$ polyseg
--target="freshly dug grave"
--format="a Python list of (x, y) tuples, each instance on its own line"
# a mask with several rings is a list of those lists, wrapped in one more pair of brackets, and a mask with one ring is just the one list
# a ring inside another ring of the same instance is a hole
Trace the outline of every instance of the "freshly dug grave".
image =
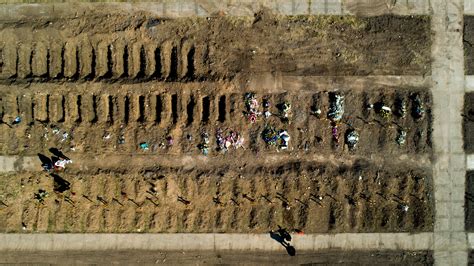
[[(298, 229), (310, 233), (365, 232), (414, 232), (429, 231), (433, 229), (433, 202), (430, 170), (414, 169), (412, 165), (392, 165), (386, 163), (382, 168), (359, 160), (351, 165), (340, 164), (336, 166), (326, 163), (291, 161), (283, 164), (268, 166), (251, 165), (236, 167), (213, 167), (212, 164), (196, 169), (157, 168), (144, 169), (141, 174), (116, 173), (105, 170), (97, 174), (71, 174), (63, 173), (56, 176), (34, 173), (3, 175), (0, 193), (3, 204), (0, 208), (0, 228), (4, 232), (212, 232), (264, 233), (280, 225), (290, 229)], [(42, 189), (50, 194), (41, 204), (33, 195)]]
[(464, 133), (464, 148), (467, 154), (468, 153), (474, 153), (474, 93), (466, 93), (464, 97), (463, 129)]
[[(218, 156), (231, 162), (234, 158), (278, 153), (275, 147), (267, 147), (261, 135), (266, 126), (287, 130), (291, 138), (288, 149), (282, 153), (299, 153), (302, 157), (311, 154), (331, 154), (335, 155), (352, 154), (369, 156), (373, 154), (388, 157), (404, 154), (427, 154), (431, 152), (432, 138), (431, 94), (426, 88), (408, 87), (360, 87), (349, 89), (328, 87), (316, 90), (311, 89), (293, 92), (290, 86), (287, 92), (277, 93), (267, 92), (259, 88), (250, 88), (246, 93), (228, 84), (216, 83), (163, 85), (150, 82), (119, 87), (86, 83), (80, 86), (39, 84), (26, 89), (19, 87), (13, 91), (9, 86), (0, 87), (3, 123), (0, 128), (5, 133), (3, 154), (34, 155), (47, 152), (50, 147), (58, 148), (73, 157), (77, 154), (97, 155), (111, 153), (185, 155), (196, 155), (200, 153), (198, 146), (202, 141), (201, 135), (205, 132), (209, 134), (210, 157)], [(216, 151), (216, 133), (219, 129), (226, 131), (236, 131), (244, 138), (243, 149), (230, 151), (226, 154)], [(330, 95), (335, 92), (345, 97), (344, 113), (337, 125), (339, 144), (332, 135), (332, 126), (328, 116), (330, 104)], [(255, 92), (255, 97), (260, 105), (259, 111), (263, 112), (263, 101), (268, 99), (272, 116), (265, 118), (261, 114), (255, 123), (251, 123), (246, 115), (245, 96), (249, 92)], [(360, 143), (353, 149), (349, 150), (345, 138), (352, 129), (358, 132)], [(284, 121), (277, 107), (286, 102), (291, 104), (291, 112), (288, 121)], [(423, 100), (424, 116), (419, 118), (414, 115), (416, 96)], [(374, 106), (382, 104), (392, 109), (390, 117), (383, 117)], [(397, 143), (397, 139), (402, 131), (406, 133), (405, 143)], [(400, 115), (399, 104), (403, 100), (406, 114)], [(143, 151), (138, 144), (147, 142), (150, 150)], [(23, 120), (12, 126), (12, 121), (18, 116)], [(169, 137), (173, 138), (173, 145), (165, 145)], [(321, 109), (321, 114), (316, 116), (313, 109)], [(473, 134), (464, 134), (467, 138)]]
[(79, 81), (90, 80), (110, 82), (138, 82), (144, 80), (177, 81), (192, 81), (234, 79), (244, 80), (255, 74), (270, 72), (288, 73), (292, 75), (329, 75), (336, 76), (359, 75), (424, 75), (430, 73), (430, 21), (428, 16), (399, 17), (395, 16), (362, 17), (346, 16), (275, 16), (265, 10), (252, 17), (231, 17), (221, 16), (205, 18), (166, 19), (154, 17), (143, 12), (134, 14), (113, 13), (105, 15), (90, 13), (73, 18), (40, 19), (25, 21), (0, 23), (0, 76), (4, 83), (36, 81), (44, 82), (55, 81)]
[(464, 49), (465, 67), (465, 71), (466, 75), (473, 75), (474, 73), (474, 16), (464, 16), (464, 28), (463, 32), (464, 34), (463, 39)]
[(467, 231), (474, 231), (474, 171), (467, 171), (466, 176), (466, 187), (465, 204), (465, 208), (466, 218), (465, 227)]

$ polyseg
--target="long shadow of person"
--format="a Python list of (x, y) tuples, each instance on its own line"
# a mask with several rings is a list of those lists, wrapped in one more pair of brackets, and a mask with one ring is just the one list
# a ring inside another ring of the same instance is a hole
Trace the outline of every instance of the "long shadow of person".
[(4, 124), (8, 126), (9, 128), (13, 128), (11, 125), (4, 121), (0, 120), (0, 124)]
[(54, 165), (58, 160), (59, 162), (60, 158), (56, 156), (51, 156), (51, 160)]
[(37, 154), (41, 162), (41, 166), (47, 171), (53, 168), (53, 161), (48, 157), (42, 154), (39, 153)]
[(64, 159), (69, 160), (69, 159), (63, 152), (56, 148), (50, 148), (49, 151), (54, 155), (60, 158)]
[(287, 242), (286, 243), (285, 236), (283, 235), (278, 231), (275, 232), (276, 231), (270, 231), (270, 237), (281, 244), (283, 246), (284, 246), (289, 256), (295, 256), (296, 254), (296, 249)]
[(51, 174), (54, 180), (54, 191), (57, 192), (61, 193), (65, 191), (70, 189), (70, 182), (69, 182), (58, 175), (56, 174)]
[(291, 236), (288, 231), (284, 228), (283, 228), (279, 225), (278, 224), (278, 229), (277, 231), (284, 239), (285, 240), (289, 242), (292, 239)]
[(279, 234), (279, 233), (272, 230), (271, 232), (270, 230), (270, 237), (276, 241), (280, 243), (286, 242), (285, 241), (284, 237)]

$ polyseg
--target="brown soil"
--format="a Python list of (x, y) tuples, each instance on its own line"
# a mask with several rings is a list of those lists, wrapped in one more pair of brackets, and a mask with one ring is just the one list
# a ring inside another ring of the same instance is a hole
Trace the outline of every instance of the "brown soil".
[(474, 193), (473, 195), (474, 187), (474, 171), (467, 171), (466, 176), (466, 190), (465, 203), (466, 221), (465, 226), (467, 231), (474, 231)]
[(292, 264), (307, 265), (312, 264), (335, 265), (392, 265), (396, 264), (413, 265), (433, 265), (432, 251), (418, 251), (414, 252), (406, 251), (380, 251), (376, 252), (346, 251), (298, 252), (295, 257), (291, 257), (282, 252), (237, 252), (233, 251), (211, 252), (200, 251), (184, 252), (156, 251), (97, 251), (91, 252), (81, 251), (75, 252), (29, 252), (26, 254), (23, 252), (11, 252), (0, 254), (0, 263), (31, 264), (139, 264), (169, 264), (174, 265), (191, 264), (195, 265), (210, 264), (250, 264), (267, 265), (276, 263), (282, 265)]
[[(5, 134), (6, 143), (3, 147), (3, 154), (35, 155), (39, 152), (46, 152), (52, 146), (71, 153), (103, 154), (108, 152), (133, 153), (143, 153), (138, 143), (146, 142), (150, 144), (150, 150), (144, 154), (199, 154), (198, 145), (201, 141), (201, 132), (210, 133), (211, 147), (215, 147), (215, 130), (229, 128), (239, 131), (245, 138), (245, 150), (230, 150), (225, 158), (232, 160), (234, 156), (277, 153), (275, 148), (266, 146), (260, 135), (266, 124), (287, 130), (291, 134), (290, 151), (304, 155), (312, 153), (370, 155), (378, 152), (385, 157), (403, 154), (425, 154), (431, 152), (431, 96), (426, 89), (414, 88), (395, 88), (385, 87), (365, 89), (337, 90), (346, 96), (345, 114), (338, 126), (340, 141), (344, 144), (344, 135), (354, 127), (360, 134), (360, 143), (352, 152), (344, 145), (336, 146), (332, 138), (330, 121), (326, 119), (328, 111), (328, 91), (301, 91), (297, 93), (273, 93), (257, 92), (256, 96), (261, 103), (264, 97), (272, 102), (271, 111), (274, 115), (268, 119), (260, 119), (252, 125), (243, 114), (246, 109), (244, 103), (245, 92), (237, 93), (238, 89), (221, 84), (210, 85), (193, 83), (185, 86), (178, 85), (160, 86), (149, 84), (124, 86), (120, 91), (102, 86), (89, 85), (76, 87), (70, 86), (53, 87), (47, 92), (40, 86), (33, 86), (27, 89), (18, 89), (13, 93), (3, 86), (3, 121), (9, 123), (19, 114), (23, 122), (12, 127), (6, 124), (0, 124), (0, 128)], [(406, 118), (394, 115), (387, 119), (366, 107), (381, 101), (395, 111), (398, 99), (404, 99), (407, 104)], [(421, 121), (411, 115), (414, 94), (419, 94), (424, 100), (426, 115)], [(289, 124), (279, 119), (276, 105), (286, 101), (291, 102), (293, 112)], [(406, 145), (398, 145), (396, 141), (399, 130), (407, 131)], [(313, 105), (318, 106), (322, 110), (321, 119), (310, 114)], [(168, 136), (172, 136), (176, 144), (168, 147), (160, 146)], [(225, 157), (224, 155), (212, 149), (209, 156)], [(61, 135), (66, 132), (70, 135), (64, 141)], [(117, 144), (120, 138), (126, 141), (122, 144)]]
[(464, 33), (463, 39), (464, 47), (465, 69), (466, 76), (467, 75), (473, 75), (474, 73), (474, 16), (464, 16), (464, 29), (463, 33)]
[(263, 72), (279, 72), (301, 75), (422, 75), (430, 73), (430, 39), (429, 18), (416, 16), (407, 17), (385, 16), (367, 18), (327, 16), (277, 17), (263, 11), (252, 18), (239, 18), (221, 17), (169, 20), (152, 17), (140, 12), (133, 16), (122, 14), (97, 15), (91, 14), (68, 19), (20, 21), (0, 24), (0, 75), (6, 82), (84, 80), (117, 81), (161, 80), (166, 81), (214, 80), (240, 78), (244, 80), (250, 75)]
[[(111, 173), (108, 168), (94, 175), (64, 173), (60, 176), (71, 183), (71, 189), (65, 192), (52, 192), (60, 182), (45, 174), (18, 174), (2, 177), (1, 198), (9, 207), (2, 206), (0, 225), (2, 231), (21, 232), (22, 223), (27, 225), (27, 232), (228, 232), (243, 232), (264, 233), (279, 225), (303, 230), (308, 233), (345, 232), (407, 232), (432, 230), (433, 223), (432, 190), (430, 172), (394, 165), (398, 170), (385, 163), (383, 168), (375, 168), (367, 162), (358, 161), (351, 165), (332, 166), (328, 164), (308, 163), (293, 161), (285, 164), (268, 166), (250, 165), (223, 168), (210, 165), (206, 168), (194, 169), (154, 168), (144, 169), (141, 174)], [(42, 205), (33, 199), (33, 194), (41, 188), (51, 192), (50, 196)], [(179, 202), (178, 197), (182, 197), (190, 203)], [(410, 206), (407, 212), (402, 210), (402, 205)]]
[(474, 93), (466, 93), (464, 97), (464, 112), (463, 117), (464, 117), (463, 121), (464, 135), (464, 148), (467, 154), (468, 153), (474, 153)]
[[(3, 135), (0, 148), (2, 154), (26, 156), (41, 153), (49, 156), (48, 148), (59, 148), (74, 160), (74, 164), (59, 176), (71, 183), (72, 188), (62, 193), (54, 193), (53, 178), (44, 173), (18, 173), (1, 177), (0, 231), (20, 232), (24, 222), (28, 232), (249, 232), (266, 232), (278, 224), (311, 232), (411, 232), (433, 230), (433, 219), (431, 173), (428, 169), (431, 157), (431, 96), (426, 87), (393, 86), (389, 83), (375, 86), (363, 82), (358, 85), (339, 83), (344, 76), (363, 75), (424, 75), (430, 73), (430, 34), (428, 17), (407, 17), (385, 16), (367, 18), (326, 16), (278, 17), (262, 11), (253, 18), (217, 17), (173, 20), (152, 17), (143, 13), (132, 15), (111, 12), (110, 16), (91, 14), (48, 20), (41, 19), (3, 22), (0, 27), (0, 130)], [(271, 112), (277, 114), (276, 105), (288, 100), (292, 105), (290, 124), (275, 116), (250, 124), (243, 115), (245, 92), (255, 92), (259, 101), (267, 97), (272, 103)], [(281, 92), (266, 86), (250, 86), (250, 81), (269, 73), (274, 77), (291, 76), (331, 76), (339, 81), (325, 87), (304, 83), (302, 88), (287, 83)], [(345, 114), (338, 126), (341, 145), (337, 146), (331, 136), (331, 127), (327, 117), (329, 92), (338, 91), (345, 95)], [(225, 154), (216, 151), (215, 131), (220, 128), (238, 130), (245, 139), (244, 149), (231, 150)], [(266, 145), (260, 136), (266, 123), (288, 131), (291, 137), (288, 150), (280, 151)], [(383, 103), (394, 110), (398, 99), (407, 101), (407, 116), (392, 114), (388, 119), (366, 108), (370, 104)], [(360, 133), (360, 143), (353, 151), (344, 144), (344, 136), (352, 127)], [(414, 95), (419, 95), (424, 102), (426, 114), (421, 120), (412, 116)], [(199, 154), (200, 133), (210, 133), (211, 152), (207, 158)], [(51, 193), (43, 205), (36, 202), (32, 195), (41, 188)], [(399, 146), (395, 140), (399, 130), (407, 131), (407, 142)], [(312, 105), (322, 109), (321, 119), (310, 114)], [(161, 145), (169, 135), (174, 138), (174, 145)], [(138, 147), (141, 142), (147, 142), (151, 148), (145, 152)], [(23, 121), (16, 125), (10, 124), (17, 115)], [(177, 201), (178, 195), (189, 201), (188, 205)], [(155, 185), (158, 193), (154, 195), (147, 192)], [(403, 211), (400, 205), (408, 205), (408, 211)]]

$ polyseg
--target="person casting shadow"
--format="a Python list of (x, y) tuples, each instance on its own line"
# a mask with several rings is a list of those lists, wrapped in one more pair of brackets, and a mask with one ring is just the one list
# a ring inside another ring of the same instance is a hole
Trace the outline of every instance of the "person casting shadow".
[(49, 151), (54, 155), (58, 157), (63, 159), (70, 160), (63, 152), (56, 148), (50, 148)]
[(66, 164), (73, 162), (63, 153), (63, 152), (56, 148), (50, 148), (49, 150), (53, 155), (50, 157), (40, 153), (37, 154), (41, 162), (41, 165), (44, 170), (48, 172), (52, 172), (59, 169), (64, 169)]
[(41, 167), (47, 171), (51, 170), (53, 167), (53, 161), (48, 157), (40, 153), (37, 154), (41, 162)]
[(291, 236), (287, 230), (278, 225), (278, 229), (277, 232), (285, 239), (283, 240), (290, 241), (292, 240)]
[(289, 243), (285, 240), (290, 239), (291, 241), (291, 236), (288, 235), (290, 234), (280, 227), (279, 228), (277, 231), (270, 231), (270, 237), (281, 244), (283, 246), (284, 246), (287, 252), (290, 256), (294, 256), (296, 255), (296, 251), (294, 247)]

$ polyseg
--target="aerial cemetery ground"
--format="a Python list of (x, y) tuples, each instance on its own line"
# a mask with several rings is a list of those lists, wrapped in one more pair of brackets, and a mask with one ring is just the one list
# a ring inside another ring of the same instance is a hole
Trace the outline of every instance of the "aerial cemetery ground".
[[(211, 8), (206, 1), (193, 1), (196, 14), (186, 15), (186, 4), (162, 3), (150, 3), (120, 4), (114, 3), (38, 5), (10, 5), (16, 9), (0, 8), (0, 228), (0, 248), (11, 251), (0, 257), (2, 262), (21, 262), (26, 249), (32, 261), (56, 263), (59, 252), (69, 253), (60, 262), (80, 257), (88, 242), (79, 248), (58, 248), (61, 238), (118, 236), (109, 248), (92, 248), (82, 261), (101, 262), (101, 251), (107, 251), (111, 261), (178, 263), (235, 263), (244, 258), (255, 263), (332, 263), (336, 262), (433, 264), (459, 265), (458, 261), (472, 261), (472, 236), (465, 232), (474, 230), (473, 184), (474, 88), (474, 37), (473, 16), (431, 2), (426, 10), (397, 1), (376, 1), (370, 6), (347, 0), (340, 2), (341, 12), (330, 9), (329, 1), (307, 1), (307, 10), (293, 2), (291, 13), (283, 3), (276, 9), (264, 1), (257, 7), (237, 2)], [(153, 250), (146, 247), (133, 255), (128, 244), (120, 240), (122, 236), (130, 237), (130, 243), (140, 242), (140, 236), (162, 237), (177, 249)], [(292, 234), (297, 257), (289, 257), (271, 237), (280, 226)], [(56, 237), (53, 250), (29, 247), (27, 237)], [(250, 244), (223, 245), (226, 236), (231, 240), (248, 237)], [(325, 2), (324, 16), (314, 8)], [(213, 245), (203, 242), (212, 236)]]
[[(400, 17), (396, 16), (356, 17), (352, 16), (280, 16), (264, 10), (253, 17), (226, 17), (160, 19), (141, 12), (133, 16), (118, 12), (103, 16), (96, 14), (10, 22), (1, 25), (0, 71), (2, 155), (36, 156), (45, 170), (2, 174), (0, 190), (1, 201), (0, 230), (7, 232), (213, 232), (264, 233), (279, 225), (308, 233), (365, 232), (422, 232), (433, 230), (433, 189), (430, 159), (432, 152), (431, 93), (422, 81), (418, 87), (395, 82), (387, 76), (420, 76), (430, 73), (430, 18), (423, 16)], [(61, 158), (73, 160), (64, 168), (47, 166)], [(277, 74), (278, 82), (268, 81), (268, 76)]]

